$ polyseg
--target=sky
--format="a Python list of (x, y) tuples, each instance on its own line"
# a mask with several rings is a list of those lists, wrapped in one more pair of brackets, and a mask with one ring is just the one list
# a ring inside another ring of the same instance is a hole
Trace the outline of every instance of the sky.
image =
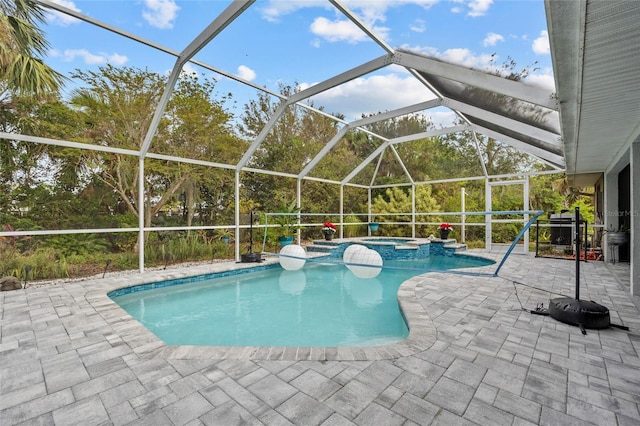
[[(345, 0), (341, 3), (352, 11), (387, 44), (395, 49), (407, 49), (450, 62), (484, 70), (500, 65), (511, 59), (517, 64), (516, 69), (535, 67), (525, 82), (553, 90), (554, 85), (543, 0)], [(276, 92), (281, 84), (308, 87), (387, 53), (326, 0), (258, 0), (194, 57), (201, 62)], [(198, 1), (150, 0), (51, 0), (66, 7), (179, 53), (232, 2), (217, 0)], [(174, 56), (135, 42), (106, 30), (58, 13), (49, 13), (43, 29), (51, 46), (44, 62), (68, 77), (74, 70), (95, 71), (106, 64), (144, 69), (168, 75), (175, 62)], [(431, 97), (424, 87), (402, 67), (393, 65), (358, 78), (312, 98), (315, 106), (322, 106), (328, 113), (341, 113), (349, 120), (360, 118), (362, 114), (381, 112), (424, 101)], [(258, 90), (189, 62), (183, 72), (193, 72), (217, 79), (216, 91), (222, 94), (231, 93), (237, 104), (235, 113), (240, 114), (244, 103), (257, 97)], [(430, 112), (434, 123), (453, 119), (453, 114), (442, 108)], [(67, 94), (76, 83), (67, 84)]]

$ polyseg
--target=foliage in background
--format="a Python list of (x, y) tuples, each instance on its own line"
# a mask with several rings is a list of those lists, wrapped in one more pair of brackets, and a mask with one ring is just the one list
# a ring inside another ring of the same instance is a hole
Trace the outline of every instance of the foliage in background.
[[(261, 92), (245, 107), (238, 123), (226, 107), (232, 96), (215, 94), (215, 80), (185, 74), (176, 87), (151, 145), (151, 152), (229, 165), (229, 169), (155, 159), (145, 159), (145, 226), (232, 225), (235, 219), (235, 166), (277, 109), (281, 101)], [(137, 157), (6, 140), (0, 146), (0, 223), (21, 230), (52, 229), (138, 228), (138, 162)], [(11, 103), (0, 108), (0, 130), (134, 150), (141, 148), (167, 77), (135, 68), (106, 66), (95, 72), (78, 70), (73, 76), (80, 85), (68, 105), (56, 95), (43, 100), (13, 94)], [(249, 209), (256, 213), (253, 252), (267, 242), (266, 250), (277, 251), (278, 228), (261, 228), (266, 212), (281, 211), (282, 200), (296, 200), (296, 177), (339, 131), (336, 122), (316, 112), (293, 105), (286, 108), (276, 126), (267, 134), (262, 145), (249, 157), (248, 167), (289, 173), (287, 177), (240, 171), (241, 223), (247, 226)], [(363, 167), (350, 183), (379, 186), (482, 175), (485, 168), (490, 174), (509, 174), (532, 170), (545, 170), (545, 166), (506, 144), (467, 131), (392, 145), (405, 164), (402, 168), (390, 146), (377, 159)], [(137, 268), (137, 231), (107, 234), (85, 234), (13, 239), (0, 241), (0, 273), (21, 276), (30, 264), (33, 277), (61, 277), (100, 272), (108, 259), (112, 269)], [(322, 180), (342, 181), (385, 141), (361, 130), (351, 128), (308, 173), (317, 180), (304, 180), (301, 185), (303, 213), (318, 213), (306, 218), (307, 222), (339, 221), (333, 214), (340, 210), (341, 188)], [(148, 232), (145, 241), (145, 264), (149, 266), (184, 261), (234, 257), (233, 246), (220, 241), (220, 233), (200, 230)], [(465, 188), (466, 211), (484, 211), (484, 181), (443, 182), (416, 186), (416, 212), (431, 213), (461, 210), (461, 187)], [(532, 177), (530, 207), (549, 212), (580, 205), (584, 216), (593, 224), (589, 193), (569, 186), (561, 174)], [(384, 224), (377, 235), (408, 236), (410, 216), (394, 214), (411, 212), (410, 186), (394, 186), (388, 189), (374, 188), (372, 210)], [(344, 236), (366, 236), (367, 188), (343, 186), (345, 221), (363, 224), (343, 227)], [(421, 114), (392, 118), (366, 128), (388, 138), (430, 130), (434, 126)], [(522, 210), (522, 185), (495, 187), (493, 210)], [(484, 216), (467, 216), (466, 241), (471, 246), (484, 244), (484, 226)], [(418, 237), (435, 233), (439, 221), (459, 222), (460, 216), (418, 216), (419, 222), (434, 222), (416, 227)], [(493, 241), (511, 241), (520, 225), (500, 224), (493, 227)], [(302, 229), (302, 239), (322, 238), (320, 225)], [(298, 92), (300, 87), (281, 84), (280, 91), (286, 97)], [(241, 230), (239, 241), (248, 252), (248, 230)]]

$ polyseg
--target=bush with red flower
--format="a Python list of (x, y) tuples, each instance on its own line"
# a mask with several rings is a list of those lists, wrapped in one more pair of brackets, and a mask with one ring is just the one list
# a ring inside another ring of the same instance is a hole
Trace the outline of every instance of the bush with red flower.
[(441, 231), (450, 232), (452, 229), (452, 225), (449, 223), (443, 223), (439, 226), (439, 230)]
[(323, 224), (323, 232), (325, 235), (328, 234), (333, 234), (336, 232), (337, 228), (337, 226), (331, 222), (329, 221), (328, 221)]

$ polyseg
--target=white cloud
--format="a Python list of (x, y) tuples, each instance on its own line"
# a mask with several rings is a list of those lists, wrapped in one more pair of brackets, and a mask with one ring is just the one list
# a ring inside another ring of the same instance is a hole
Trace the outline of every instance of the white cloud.
[[(82, 22), (75, 18), (65, 14), (52, 10), (46, 13), (46, 20), (51, 24), (62, 26), (67, 26), (71, 24)], [(82, 11), (75, 5), (73, 1), (63, 0), (52, 0), (52, 2), (71, 10), (78, 12)]]
[(357, 26), (350, 21), (346, 20), (341, 20), (331, 21), (323, 17), (317, 17), (310, 27), (312, 33), (325, 39), (332, 42), (345, 41), (352, 44), (369, 40), (365, 33), (360, 30)]
[(426, 29), (426, 24), (424, 20), (420, 19), (416, 19), (414, 23), (410, 25), (410, 30), (414, 32), (421, 33), (423, 33)]
[(482, 69), (490, 66), (492, 59), (492, 55), (484, 54), (477, 55), (465, 48), (456, 48), (452, 49), (448, 49), (444, 52), (437, 55), (437, 57), (445, 61), (477, 69)]
[(483, 41), (483, 46), (487, 47), (490, 46), (494, 46), (498, 43), (496, 42), (500, 42), (504, 41), (504, 37), (502, 35), (491, 32), (487, 34), (487, 35)]
[(182, 68), (180, 75), (181, 77), (191, 75), (197, 76), (198, 74), (197, 68), (193, 65), (191, 65), (193, 64), (186, 62)]
[(173, 28), (173, 21), (175, 20), (177, 13), (180, 8), (173, 0), (144, 0), (144, 4), (145, 8), (142, 13), (143, 17), (151, 26), (162, 29), (169, 29)]
[[(376, 75), (358, 78), (312, 97), (315, 106), (324, 106), (326, 112), (339, 112), (345, 115), (348, 120), (352, 120), (360, 118), (362, 114), (371, 114), (396, 109), (408, 105), (426, 101), (435, 98), (433, 94), (426, 89), (417, 79), (410, 75), (403, 76), (394, 73), (383, 75)], [(310, 87), (312, 84), (305, 84), (302, 88)]]
[(542, 87), (549, 90), (555, 91), (555, 82), (552, 71), (551, 69), (545, 69), (535, 74), (531, 74), (527, 76), (524, 82)]
[(261, 8), (262, 16), (265, 20), (272, 22), (279, 22), (281, 17), (303, 8), (314, 7), (323, 7), (330, 9), (328, 2), (324, 0), (310, 0), (302, 1), (290, 0), (286, 1), (276, 0), (270, 0), (267, 6)]
[(252, 81), (256, 78), (256, 74), (255, 71), (248, 67), (244, 65), (240, 65), (237, 70), (237, 71), (236, 75), (248, 81)]
[(485, 15), (492, 4), (494, 0), (471, 0), (468, 4), (469, 9), (468, 16), (476, 17)]
[(128, 57), (116, 53), (112, 54), (101, 53), (97, 54), (92, 53), (85, 49), (68, 49), (61, 53), (55, 50), (50, 51), (50, 55), (53, 57), (62, 57), (63, 60), (67, 62), (72, 62), (77, 58), (81, 58), (85, 64), (92, 65), (110, 63), (116, 65), (123, 65), (128, 61)]
[(533, 41), (532, 46), (533, 51), (537, 54), (550, 54), (550, 47), (548, 35), (548, 31), (541, 31), (540, 36)]
[(129, 57), (115, 53), (107, 56), (107, 62), (108, 62), (115, 65), (124, 65), (128, 60), (128, 58)]

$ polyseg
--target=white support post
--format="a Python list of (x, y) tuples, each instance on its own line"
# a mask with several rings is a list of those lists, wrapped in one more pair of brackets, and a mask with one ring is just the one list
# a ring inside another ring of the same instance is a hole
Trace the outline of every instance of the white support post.
[[(604, 229), (617, 229), (619, 225), (618, 208), (618, 172), (609, 171), (605, 173), (604, 180)], [(611, 250), (609, 250), (608, 237), (606, 232), (602, 249), (604, 250), (604, 255), (605, 261), (612, 261), (611, 256)]]
[(338, 238), (344, 238), (344, 184), (340, 184), (339, 197), (339, 203), (340, 223), (340, 237)]
[(630, 208), (631, 214), (630, 221), (630, 272), (631, 294), (635, 296), (640, 294), (640, 267), (636, 264), (640, 258), (640, 169), (640, 139), (631, 144), (630, 153), (630, 187), (631, 203)]
[[(297, 181), (296, 194), (296, 206), (299, 210), (301, 207), (301, 187), (302, 179), (298, 177)], [(297, 216), (297, 227), (298, 225), (297, 234), (297, 244), (300, 245), (301, 243), (301, 231), (300, 233), (301, 216), (300, 211), (298, 211)]]
[[(462, 213), (461, 218), (461, 243), (465, 244), (466, 236), (466, 230), (465, 226), (466, 220), (466, 215)], [(466, 195), (464, 186), (461, 189), (461, 212), (465, 213), (465, 195)]]
[(412, 238), (416, 238), (416, 187), (415, 183), (412, 183), (411, 187), (412, 193), (411, 191), (412, 199), (412, 221), (411, 219), (412, 225)]
[(237, 263), (241, 260), (240, 249), (240, 193), (240, 172), (236, 170), (235, 173), (235, 213), (234, 211), (235, 219), (235, 259)]
[(145, 212), (144, 201), (145, 197), (144, 172), (144, 158), (139, 157), (139, 192), (138, 196), (139, 230), (138, 240), (139, 270), (140, 274), (144, 272), (144, 250), (145, 240), (144, 236), (145, 216)]
[[(485, 250), (491, 251), (492, 235), (492, 223), (491, 225), (492, 216), (489, 214), (485, 214)], [(491, 211), (492, 203), (492, 188), (489, 182), (489, 178), (485, 178), (485, 211), (487, 212)]]
[[(530, 185), (529, 176), (525, 177), (523, 192), (523, 207), (525, 211), (529, 211), (529, 193)], [(527, 229), (523, 235), (524, 253), (527, 254), (529, 253), (529, 230)], [(523, 227), (527, 224), (529, 220), (529, 214), (524, 214), (523, 221)]]
[[(370, 223), (372, 222), (371, 209), (371, 199), (372, 191), (370, 186), (368, 189), (368, 222)], [(367, 223), (367, 232), (369, 236), (371, 236), (371, 232), (370, 228)]]

